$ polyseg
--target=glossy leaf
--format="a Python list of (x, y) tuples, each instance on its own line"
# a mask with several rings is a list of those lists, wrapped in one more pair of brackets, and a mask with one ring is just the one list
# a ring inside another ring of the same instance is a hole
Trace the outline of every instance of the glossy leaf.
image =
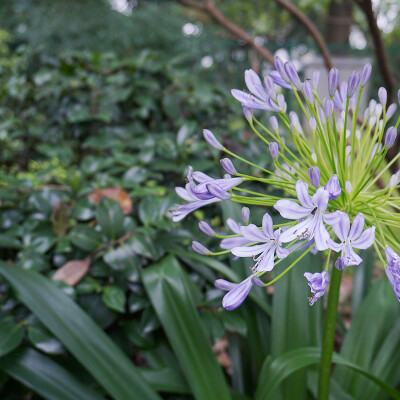
[(174, 351), (180, 363), (183, 372), (197, 400), (220, 400), (231, 399), (225, 379), (213, 353), (211, 346), (200, 320), (187, 285), (186, 279), (179, 263), (173, 256), (168, 256), (158, 263), (145, 269), (143, 273), (144, 283), (150, 299)]
[(102, 198), (99, 203), (97, 209), (97, 218), (98, 222), (101, 227), (102, 231), (109, 239), (113, 240), (118, 238), (124, 234), (123, 225), (124, 216), (120, 206), (117, 202), (108, 198)]
[(72, 230), (68, 235), (71, 243), (80, 249), (88, 251), (92, 251), (102, 244), (102, 239), (101, 234), (89, 226), (79, 225)]
[(26, 271), (1, 263), (0, 268), (0, 273), (16, 291), (20, 299), (64, 345), (75, 357), (96, 379), (108, 392), (115, 400), (125, 400), (135, 393), (137, 397), (146, 400), (160, 400), (160, 398), (152, 388), (144, 382), (140, 373), (132, 363), (102, 330), (95, 324), (93, 320), (68, 297), (51, 282), (42, 276), (32, 271)]
[(26, 349), (14, 352), (5, 357), (0, 359), (0, 368), (12, 377), (33, 390), (45, 398), (51, 400), (104, 400), (104, 397), (98, 394), (81, 382), (78, 378), (49, 358), (32, 349)]
[(0, 357), (5, 355), (13, 350), (18, 347), (21, 343), (23, 339), (24, 335), (24, 329), (22, 325), (15, 322), (11, 316), (2, 315), (0, 318)]

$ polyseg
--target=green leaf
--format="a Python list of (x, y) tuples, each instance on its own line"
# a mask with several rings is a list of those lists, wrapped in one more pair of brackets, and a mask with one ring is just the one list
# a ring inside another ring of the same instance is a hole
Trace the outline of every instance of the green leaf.
[(106, 287), (103, 293), (102, 298), (103, 302), (111, 309), (122, 313), (125, 311), (125, 307), (126, 299), (124, 291), (119, 287), (117, 286), (109, 286), (107, 287)]
[(50, 354), (61, 354), (64, 350), (62, 344), (48, 332), (42, 327), (38, 326), (28, 326), (28, 336), (34, 347), (40, 350), (45, 353)]
[(158, 370), (153, 370), (142, 368), (140, 370), (143, 376), (148, 383), (158, 391), (174, 393), (191, 394), (190, 389), (182, 373), (176, 370), (169, 368), (165, 368)]
[(30, 388), (45, 398), (51, 400), (104, 400), (104, 397), (94, 392), (68, 371), (49, 358), (32, 349), (23, 349), (12, 353), (5, 357), (0, 359), (0, 368), (12, 377), (26, 386)]
[(228, 387), (221, 369), (216, 360), (194, 304), (184, 274), (178, 261), (172, 256), (168, 256), (158, 263), (146, 268), (143, 272), (143, 280), (153, 306), (163, 327), (196, 399), (201, 400), (221, 400), (230, 399)]
[(94, 250), (102, 244), (102, 238), (100, 233), (96, 231), (92, 228), (88, 226), (83, 225), (79, 225), (72, 230), (71, 231), (68, 236), (72, 244), (79, 248), (83, 250), (90, 251)]
[(0, 319), (0, 356), (3, 356), (18, 347), (21, 343), (23, 339), (24, 335), (24, 330), (22, 325), (15, 322), (11, 316), (2, 315)]
[[(260, 373), (259, 382), (256, 393), (255, 400), (275, 400), (276, 397), (274, 393), (278, 386), (288, 377), (295, 372), (312, 365), (318, 364), (320, 361), (321, 350), (317, 348), (308, 347), (310, 348), (302, 348), (290, 351), (281, 355), (273, 361), (268, 357), (265, 362)], [(381, 380), (364, 369), (335, 353), (333, 355), (333, 363), (345, 366), (352, 369), (358, 373), (365, 376), (376, 384), (395, 399), (400, 400), (400, 392), (391, 387)]]
[(16, 291), (19, 298), (64, 345), (75, 357), (96, 379), (115, 400), (129, 400), (134, 392), (138, 399), (149, 400), (161, 400), (157, 394), (143, 379), (140, 373), (133, 364), (103, 331), (95, 324), (93, 320), (66, 295), (50, 281), (37, 273), (12, 267), (4, 263), (0, 263), (0, 273)]
[(117, 202), (109, 198), (103, 197), (100, 201), (97, 208), (97, 220), (102, 230), (107, 237), (112, 240), (116, 239), (123, 235), (124, 231), (123, 226), (124, 215), (120, 206)]

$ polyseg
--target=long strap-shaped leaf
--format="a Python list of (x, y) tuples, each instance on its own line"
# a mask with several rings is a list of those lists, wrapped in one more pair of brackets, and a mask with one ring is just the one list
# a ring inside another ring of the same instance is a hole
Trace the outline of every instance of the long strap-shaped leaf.
[(153, 306), (158, 316), (190, 386), (197, 400), (226, 400), (230, 399), (228, 387), (221, 369), (217, 362), (209, 341), (202, 325), (188, 287), (185, 275), (178, 261), (172, 256), (168, 256), (158, 263), (145, 269), (143, 273), (143, 280)]
[(72, 374), (54, 361), (33, 349), (26, 348), (24, 349), (19, 349), (0, 359), (0, 368), (9, 375), (45, 398), (49, 400), (104, 400), (104, 397), (96, 393), (83, 384)]
[(19, 298), (66, 347), (75, 357), (95, 378), (115, 400), (135, 399), (142, 400), (161, 400), (161, 398), (145, 380), (139, 371), (119, 348), (77, 304), (46, 278), (33, 271), (20, 269), (1, 262), (0, 267), (0, 273), (16, 291)]
[[(311, 365), (319, 363), (320, 359), (320, 349), (308, 347), (294, 350), (284, 354), (272, 361), (269, 359), (266, 360), (260, 374), (259, 382), (256, 394), (256, 400), (268, 400), (273, 399), (275, 389), (290, 375), (294, 372)], [(333, 363), (344, 365), (358, 372), (377, 384), (388, 394), (394, 399), (400, 400), (400, 392), (399, 392), (378, 378), (368, 372), (364, 369), (349, 361), (337, 354), (333, 354)]]

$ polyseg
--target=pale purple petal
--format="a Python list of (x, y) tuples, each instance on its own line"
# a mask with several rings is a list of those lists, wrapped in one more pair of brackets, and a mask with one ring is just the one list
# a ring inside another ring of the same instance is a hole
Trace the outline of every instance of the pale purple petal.
[(340, 252), (341, 251), (343, 246), (342, 243), (337, 243), (330, 238), (328, 241), (329, 248), (336, 252)]
[(353, 222), (349, 235), (349, 239), (351, 240), (355, 240), (361, 235), (364, 228), (364, 224), (365, 222), (364, 217), (362, 213), (360, 213), (354, 218)]
[(271, 249), (265, 254), (264, 254), (262, 259), (258, 262), (256, 270), (259, 271), (270, 271), (273, 269), (274, 265), (274, 251), (275, 250)]
[(262, 85), (262, 83), (259, 77), (256, 73), (256, 72), (250, 69), (245, 71), (245, 81), (248, 88), (250, 92), (258, 96), (260, 99), (265, 100), (267, 99), (267, 95)]
[(201, 200), (195, 201), (191, 203), (182, 205), (177, 205), (176, 209), (172, 210), (172, 211), (173, 219), (172, 217), (173, 222), (178, 222), (185, 218), (187, 215), (201, 207), (217, 202), (222, 201), (218, 198), (212, 198), (214, 199), (205, 200)]
[(349, 245), (344, 247), (342, 251), (342, 257), (341, 255), (343, 265), (346, 266), (353, 266), (358, 265), (362, 262), (362, 258), (354, 252), (353, 247)]
[(324, 212), (327, 208), (328, 203), (329, 199), (329, 192), (325, 190), (325, 189), (321, 187), (322, 188), (317, 189), (316, 193), (312, 196), (312, 202), (318, 209), (323, 211)]
[(368, 248), (374, 243), (375, 239), (375, 228), (374, 226), (365, 230), (357, 240), (352, 241), (353, 248), (354, 247), (358, 249), (366, 249)]
[(385, 250), (385, 254), (389, 265), (392, 267), (396, 267), (398, 270), (400, 266), (400, 258), (397, 254), (390, 246), (386, 246)]
[(192, 174), (193, 179), (200, 183), (214, 181), (214, 179), (206, 174), (200, 171), (194, 171)]
[(240, 236), (241, 237), (228, 238), (222, 239), (220, 245), (220, 247), (226, 250), (230, 250), (235, 247), (243, 246), (250, 243), (248, 240)]
[(241, 224), (240, 224), (231, 218), (228, 218), (226, 222), (226, 223), (230, 229), (230, 230), (236, 234), (241, 234), (240, 232)]
[(269, 75), (272, 79), (275, 84), (282, 87), (289, 89), (292, 89), (291, 85), (289, 84), (283, 79), (278, 71), (273, 71), (269, 73)]
[(281, 233), (280, 238), (281, 242), (286, 243), (296, 239), (304, 238), (304, 234), (308, 232), (309, 227), (313, 224), (314, 220), (314, 215), (311, 215), (310, 217)]
[(252, 280), (252, 284), (255, 286), (262, 287), (264, 286), (264, 282), (257, 276), (254, 275), (252, 279), (250, 280)]
[(283, 259), (281, 258), (285, 258), (289, 255), (290, 251), (288, 248), (284, 248), (280, 246), (279, 245), (276, 249), (276, 254), (278, 258)]
[(235, 89), (232, 89), (231, 92), (234, 98), (240, 102), (241, 102), (243, 106), (245, 106), (250, 109), (260, 109), (270, 111), (272, 111), (271, 107), (265, 102), (261, 100), (260, 100), (251, 94), (249, 94), (243, 91)]
[(228, 292), (224, 297), (222, 301), (223, 307), (228, 310), (232, 310), (238, 307), (243, 303), (250, 291), (252, 286), (251, 276), (250, 276)]
[(257, 242), (266, 242), (268, 239), (265, 235), (257, 226), (253, 224), (249, 224), (248, 226), (243, 226), (240, 228), (240, 232), (244, 238), (245, 238), (250, 241)]
[(214, 286), (219, 289), (221, 290), (228, 291), (232, 289), (238, 285), (235, 283), (233, 283), (224, 279), (218, 279), (214, 282)]
[(262, 221), (262, 230), (265, 236), (270, 238), (274, 238), (273, 223), (271, 216), (267, 213), (265, 214), (264, 215)]
[(340, 220), (342, 212), (340, 211), (336, 211), (332, 213), (325, 213), (323, 216), (324, 222), (327, 224), (333, 226), (331, 225), (337, 224)]
[(236, 247), (231, 249), (232, 254), (239, 257), (252, 257), (261, 253), (267, 249), (270, 245), (268, 244), (260, 244), (260, 245)]
[(289, 200), (278, 200), (274, 206), (275, 209), (280, 213), (283, 218), (292, 219), (298, 219), (303, 218), (311, 214), (312, 209), (306, 208), (303, 207), (293, 201)]
[(344, 241), (348, 238), (350, 227), (350, 221), (349, 217), (346, 213), (342, 213), (339, 223), (333, 225), (333, 230), (338, 238), (343, 242)]
[(227, 200), (231, 198), (232, 196), (231, 194), (225, 191), (220, 187), (216, 185), (210, 184), (208, 184), (207, 187), (208, 191), (215, 197), (222, 200)]
[(190, 195), (184, 188), (180, 187), (176, 187), (175, 190), (179, 197), (180, 197), (184, 200), (188, 201), (192, 201), (197, 198), (195, 197)]
[(300, 180), (296, 182), (296, 193), (301, 205), (305, 208), (312, 210), (314, 207), (311, 201), (308, 191), (308, 185)]
[(386, 274), (396, 296), (400, 303), (400, 276), (399, 269), (394, 267), (388, 266), (386, 266), (385, 269)]
[(330, 238), (329, 234), (326, 229), (321, 218), (321, 221), (316, 225), (314, 237), (315, 241), (316, 247), (320, 252), (329, 248), (328, 241)]

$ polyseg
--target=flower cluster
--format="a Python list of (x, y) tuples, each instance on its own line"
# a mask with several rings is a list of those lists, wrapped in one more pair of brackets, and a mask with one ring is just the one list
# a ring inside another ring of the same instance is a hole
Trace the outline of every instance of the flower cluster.
[[(243, 224), (230, 218), (226, 222), (233, 235), (218, 235), (207, 222), (201, 220), (199, 227), (205, 234), (222, 239), (220, 245), (224, 251), (212, 252), (198, 242), (193, 242), (193, 249), (201, 254), (212, 255), (231, 253), (237, 257), (251, 257), (254, 261), (250, 276), (238, 284), (219, 279), (215, 282), (215, 287), (228, 291), (223, 300), (223, 306), (229, 311), (241, 305), (253, 286), (268, 286), (284, 275), (309, 251), (322, 251), (326, 256), (326, 266), (320, 273), (304, 273), (313, 294), (309, 299), (310, 306), (324, 294), (329, 281), (329, 271), (332, 251), (337, 254), (333, 267), (341, 270), (349, 266), (358, 266), (363, 260), (356, 251), (373, 246), (382, 264), (397, 297), (400, 302), (400, 258), (392, 248), (400, 249), (400, 244), (393, 230), (400, 222), (400, 200), (395, 194), (400, 185), (400, 171), (387, 178), (388, 172), (400, 156), (398, 153), (389, 163), (385, 159), (388, 149), (395, 143), (400, 117), (392, 126), (388, 125), (396, 110), (396, 104), (388, 105), (386, 89), (380, 88), (378, 94), (379, 102), (371, 99), (365, 111), (360, 110), (361, 95), (371, 75), (371, 64), (366, 64), (361, 72), (354, 71), (347, 81), (340, 82), (339, 71), (334, 67), (328, 74), (328, 97), (321, 99), (318, 94), (319, 73), (315, 72), (311, 78), (302, 81), (294, 65), (275, 57), (275, 70), (262, 79), (252, 70), (245, 71), (245, 81), (249, 92), (233, 89), (232, 94), (240, 103), (252, 130), (267, 147), (275, 168), (271, 171), (256, 165), (229, 150), (208, 130), (204, 130), (204, 138), (213, 147), (235, 159), (258, 169), (265, 176), (240, 174), (229, 158), (223, 158), (220, 163), (227, 173), (220, 179), (214, 179), (201, 172), (194, 172), (190, 166), (186, 186), (176, 188), (177, 194), (188, 203), (176, 206), (173, 212), (173, 221), (180, 221), (191, 212), (208, 204), (228, 200), (248, 205), (270, 207), (271, 211), (264, 214), (260, 226), (249, 224), (250, 210), (245, 206), (242, 210)], [(242, 184), (257, 181), (280, 188), (283, 195), (279, 197), (242, 189)], [(261, 277), (276, 267), (291, 253), (299, 254), (296, 260), (269, 282), (264, 282)], [(295, 97), (302, 117), (288, 109), (284, 94), (285, 90)], [(255, 109), (275, 114), (270, 117), (268, 126), (263, 125), (253, 114)], [(275, 225), (271, 216), (272, 212), (278, 212), (287, 222)], [(291, 140), (284, 140), (284, 134), (290, 134)]]

